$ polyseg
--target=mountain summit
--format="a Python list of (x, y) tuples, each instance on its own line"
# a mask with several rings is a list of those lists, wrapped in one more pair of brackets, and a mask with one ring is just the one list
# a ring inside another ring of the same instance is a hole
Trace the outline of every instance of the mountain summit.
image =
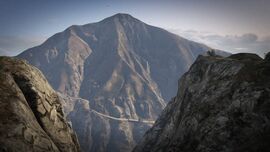
[[(29, 49), (17, 56), (19, 57), (28, 60), (31, 64), (39, 68), (44, 74), (53, 87), (69, 99), (73, 99), (67, 104), (67, 115), (78, 135), (81, 146), (84, 151), (130, 151), (143, 134), (151, 125), (140, 120), (144, 120), (150, 122), (155, 120), (165, 106), (167, 101), (176, 94), (178, 78), (186, 71), (198, 55), (204, 53), (209, 49), (207, 46), (185, 39), (160, 28), (148, 25), (128, 14), (117, 14), (98, 22), (80, 26), (74, 25), (61, 32), (54, 35), (39, 46)], [(78, 100), (88, 101), (82, 105), (76, 104)], [(127, 120), (138, 120), (136, 123)], [(118, 118), (113, 120), (109, 118)]]
[(143, 24), (143, 22), (135, 18), (129, 14), (122, 13), (118, 13), (114, 15), (103, 20), (104, 21), (114, 20), (117, 19), (121, 21), (122, 22), (139, 22)]

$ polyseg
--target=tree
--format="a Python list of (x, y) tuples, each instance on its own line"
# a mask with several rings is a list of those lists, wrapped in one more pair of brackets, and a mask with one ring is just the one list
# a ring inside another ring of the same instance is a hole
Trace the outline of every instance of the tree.
[(211, 49), (207, 51), (207, 54), (210, 56), (216, 56), (216, 53), (214, 49)]

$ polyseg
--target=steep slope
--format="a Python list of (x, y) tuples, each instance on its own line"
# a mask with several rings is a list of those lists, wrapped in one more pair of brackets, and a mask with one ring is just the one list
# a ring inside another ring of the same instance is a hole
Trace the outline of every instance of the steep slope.
[(43, 151), (52, 151), (75, 152), (79, 151), (79, 145), (76, 136), (64, 118), (60, 101), (61, 100), (48, 83), (45, 78), (39, 70), (29, 65), (24, 61), (6, 57), (0, 57), (0, 92), (1, 96), (0, 101), (0, 151), (7, 151), (11, 152), (20, 151), (36, 151), (34, 152)]
[(211, 151), (220, 152), (246, 152), (269, 151), (270, 145), (270, 120), (270, 60), (267, 58), (264, 60), (253, 54), (238, 54), (225, 58), (211, 56), (207, 57), (199, 56), (188, 72), (183, 75), (179, 82), (179, 87), (177, 95), (166, 107), (154, 125), (145, 135), (142, 141), (135, 147), (134, 152), (177, 151), (194, 151), (207, 152)]
[[(188, 68), (195, 59), (197, 55), (205, 52), (209, 48), (204, 45), (189, 41), (159, 28), (148, 25), (126, 14), (116, 14), (97, 23), (88, 24), (81, 26), (72, 26), (60, 33), (54, 35), (41, 45), (27, 50), (18, 56), (27, 60), (42, 71), (52, 86), (63, 94), (71, 97), (82, 98), (89, 101), (89, 107), (102, 114), (118, 118), (133, 119), (137, 120), (142, 119), (150, 121), (155, 120), (164, 107), (167, 101), (176, 94), (177, 85), (177, 80)], [(91, 136), (94, 145), (108, 140), (108, 142), (96, 147), (87, 147), (84, 151), (94, 151), (101, 148), (105, 151), (115, 150), (120, 151), (123, 149), (127, 151), (132, 149), (134, 145), (142, 135), (140, 129), (130, 123), (125, 123), (106, 120), (106, 128), (102, 131), (107, 132), (105, 135), (96, 133), (101, 130), (98, 128), (84, 131), (85, 137), (79, 138), (83, 148), (82, 142), (87, 140), (86, 138)], [(74, 120), (75, 118), (84, 121), (79, 113), (78, 116), (70, 117), (72, 123), (79, 120)], [(117, 140), (124, 141), (116, 146), (113, 142)]]

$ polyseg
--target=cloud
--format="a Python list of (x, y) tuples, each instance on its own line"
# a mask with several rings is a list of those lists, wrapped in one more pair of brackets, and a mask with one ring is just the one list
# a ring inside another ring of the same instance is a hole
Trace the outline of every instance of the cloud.
[(258, 36), (254, 34), (250, 33), (246, 34), (245, 34), (241, 36), (240, 35), (240, 40), (244, 43), (252, 43), (257, 41), (258, 40)]
[(0, 36), (0, 56), (4, 56), (2, 55), (9, 56), (14, 56), (27, 49), (28, 48), (41, 44), (46, 38), (44, 37), (26, 37), (8, 36)]
[(213, 48), (214, 48), (226, 51), (233, 53), (238, 53), (242, 52), (255, 53), (261, 56), (262, 57), (264, 57), (265, 53), (269, 52), (270, 50), (270, 36), (264, 37), (260, 37), (257, 35), (253, 33), (248, 33), (241, 35), (220, 35), (215, 33), (207, 32), (203, 32), (191, 30), (186, 31), (180, 30), (169, 30), (172, 32), (191, 40), (206, 44), (207, 45)]

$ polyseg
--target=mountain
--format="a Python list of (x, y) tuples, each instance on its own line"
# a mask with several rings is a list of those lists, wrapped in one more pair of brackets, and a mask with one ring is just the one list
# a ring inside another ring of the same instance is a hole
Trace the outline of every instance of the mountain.
[(39, 46), (29, 49), (17, 56), (24, 59), (38, 68), (44, 73), (50, 84), (64, 96), (68, 100), (63, 104), (66, 105), (67, 117), (71, 121), (78, 136), (81, 146), (84, 151), (130, 151), (146, 130), (157, 117), (170, 99), (176, 94), (178, 78), (188, 69), (198, 55), (206, 52), (209, 48), (205, 45), (193, 42), (185, 39), (160, 28), (148, 25), (137, 19), (127, 14), (117, 14), (98, 22), (80, 26), (74, 25), (61, 32), (54, 35)]
[(203, 57), (199, 56), (188, 72), (183, 75), (179, 82), (179, 88), (176, 97), (171, 100), (151, 129), (147, 131), (140, 143), (135, 147), (134, 152), (181, 151), (207, 152), (211, 151), (220, 152), (258, 152), (256, 151), (264, 152), (269, 151), (270, 145), (270, 89), (270, 52), (264, 60), (254, 54), (236, 54), (225, 58), (214, 56)]
[(64, 117), (62, 110), (62, 106), (60, 102), (61, 98), (57, 94), (51, 87), (41, 72), (36, 68), (31, 66), (24, 61), (7, 57), (0, 57), (0, 108), (0, 152), (13, 152), (17, 151), (38, 152), (50, 151), (55, 152), (76, 152), (80, 151), (79, 144), (76, 136)]

